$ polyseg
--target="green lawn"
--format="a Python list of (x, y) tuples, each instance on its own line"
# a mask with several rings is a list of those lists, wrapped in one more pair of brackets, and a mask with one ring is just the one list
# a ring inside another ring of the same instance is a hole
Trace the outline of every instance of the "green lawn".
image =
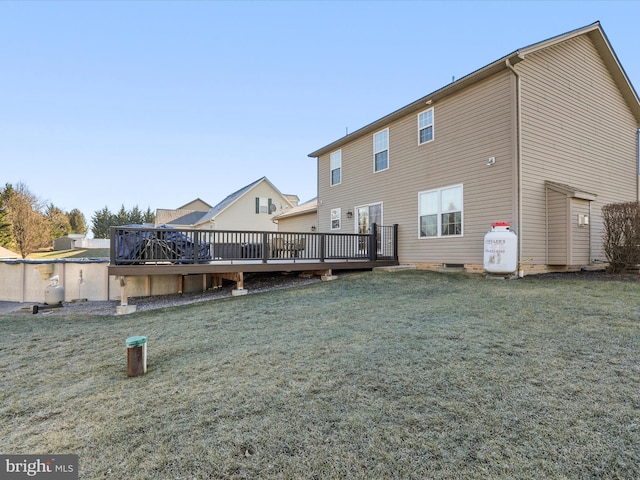
[[(494, 281), (475, 276), (418, 271), (362, 273), (294, 289), (230, 298), (209, 303), (125, 316), (77, 318), (26, 314), (0, 317), (0, 452), (9, 454), (78, 453), (82, 479), (308, 478), (329, 479), (535, 479), (640, 478), (640, 282), (526, 278), (512, 281)], [(127, 378), (125, 338), (134, 335), (148, 336), (148, 371), (143, 377)]]

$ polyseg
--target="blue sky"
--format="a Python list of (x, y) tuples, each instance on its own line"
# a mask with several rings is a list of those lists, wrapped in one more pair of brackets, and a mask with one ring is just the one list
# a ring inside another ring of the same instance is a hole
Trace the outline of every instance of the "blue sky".
[(307, 154), (451, 82), (517, 49), (599, 20), (637, 92), (640, 85), (640, 1), (505, 2), (369, 1), (294, 2), (140, 1), (4, 1), (0, 3), (0, 184), (23, 182), (38, 197), (67, 211), (77, 207), (84, 213), (90, 227), (92, 214), (106, 206), (115, 213), (120, 208), (176, 208), (198, 197), (213, 205), (231, 193), (265, 175), (284, 193), (298, 195), (303, 202), (316, 195), (316, 161)]

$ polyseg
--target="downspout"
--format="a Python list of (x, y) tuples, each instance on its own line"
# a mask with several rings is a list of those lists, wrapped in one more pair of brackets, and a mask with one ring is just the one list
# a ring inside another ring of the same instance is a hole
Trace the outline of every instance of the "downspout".
[(522, 253), (523, 233), (522, 210), (522, 154), (521, 109), (521, 78), (519, 74), (511, 64), (508, 57), (505, 62), (507, 67), (514, 73), (516, 80), (516, 140), (517, 144), (516, 149), (517, 187), (517, 199), (518, 247), (518, 276), (523, 278), (524, 274), (522, 267)]

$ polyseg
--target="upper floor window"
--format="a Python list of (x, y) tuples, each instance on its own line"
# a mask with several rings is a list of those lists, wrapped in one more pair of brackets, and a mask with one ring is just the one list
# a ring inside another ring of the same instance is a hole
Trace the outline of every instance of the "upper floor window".
[(266, 213), (271, 214), (275, 212), (276, 208), (275, 204), (273, 204), (271, 198), (261, 197), (255, 197), (255, 214)]
[(434, 134), (434, 112), (432, 108), (419, 114), (418, 117), (419, 144), (427, 143), (433, 140)]
[(387, 169), (389, 166), (388, 144), (389, 142), (389, 131), (390, 130), (386, 129), (382, 131), (374, 134), (374, 171), (376, 172)]
[(419, 237), (461, 236), (463, 232), (462, 226), (463, 206), (463, 189), (462, 185), (458, 185), (440, 189), (432, 190), (419, 193)]
[(339, 150), (330, 154), (330, 181), (332, 186), (337, 185), (341, 183), (341, 150)]
[(341, 227), (341, 208), (331, 209), (331, 230), (339, 230)]

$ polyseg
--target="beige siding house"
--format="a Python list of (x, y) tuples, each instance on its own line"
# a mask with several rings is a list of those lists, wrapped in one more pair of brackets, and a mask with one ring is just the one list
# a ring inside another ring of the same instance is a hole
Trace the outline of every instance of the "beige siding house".
[(278, 231), (285, 232), (315, 232), (317, 229), (317, 199), (313, 199), (289, 210), (275, 217), (274, 220), (278, 226)]
[(179, 228), (214, 230), (243, 230), (276, 231), (278, 227), (273, 218), (295, 207), (298, 201), (298, 197), (294, 195), (286, 195), (281, 193), (266, 177), (262, 177), (231, 194), (213, 207), (199, 199), (175, 210), (158, 210), (156, 216), (156, 225), (168, 225)]
[(199, 198), (196, 199), (176, 209), (156, 209), (156, 215), (155, 226), (172, 224), (175, 226), (179, 226), (187, 228), (204, 215), (213, 207)]
[(601, 206), (610, 203), (639, 199), (638, 150), (638, 129), (640, 125), (640, 101), (598, 22), (514, 52), (308, 155), (317, 158), (318, 180), (318, 230), (336, 232), (366, 231), (370, 224), (399, 225), (399, 262), (430, 268), (453, 266), (481, 271), (483, 264), (483, 239), (494, 221), (507, 221), (518, 235), (517, 263), (523, 272), (575, 269), (603, 261)]

